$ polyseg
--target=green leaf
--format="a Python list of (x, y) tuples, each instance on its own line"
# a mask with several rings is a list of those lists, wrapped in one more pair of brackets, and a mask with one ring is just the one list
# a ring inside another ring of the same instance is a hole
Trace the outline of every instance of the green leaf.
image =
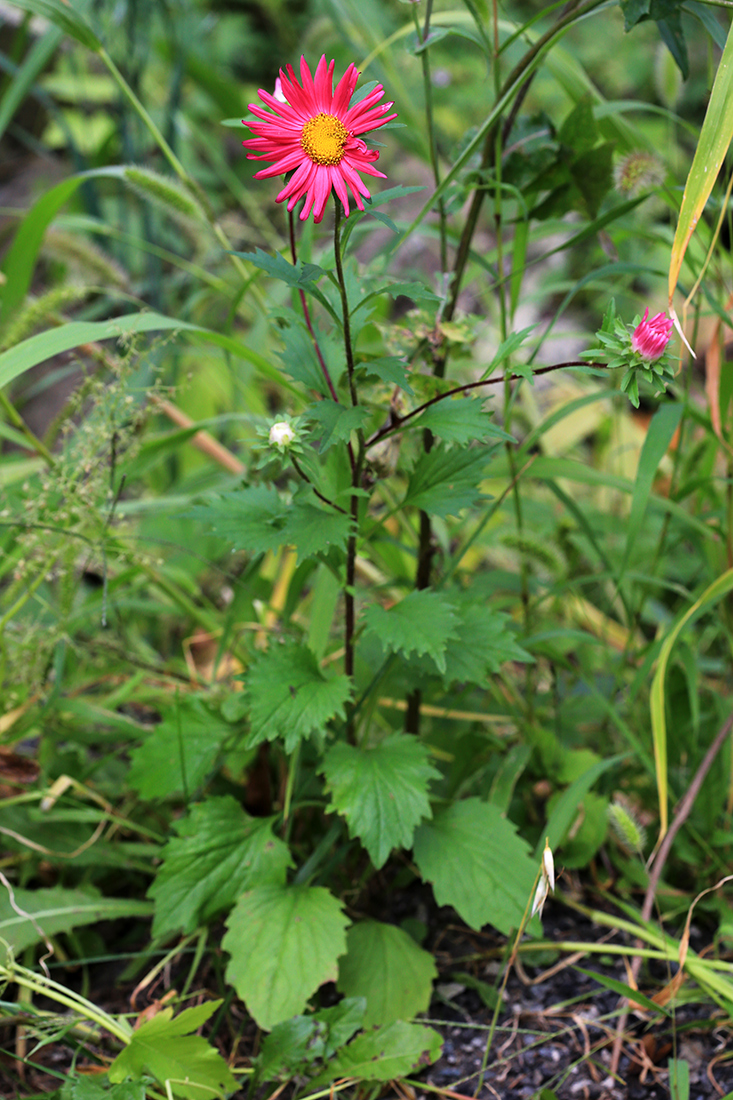
[(420, 1025), (398, 1021), (386, 1027), (380, 1028), (361, 1034), (338, 1053), (325, 1071), (310, 1083), (311, 1088), (322, 1086), (341, 1078), (355, 1078), (368, 1081), (388, 1081), (401, 1078), (412, 1072), (418, 1072), (437, 1060), (441, 1053), (442, 1043), (441, 1037), (434, 1029)]
[(428, 1011), (433, 981), (438, 975), (432, 955), (420, 948), (408, 933), (395, 925), (369, 920), (353, 925), (347, 933), (347, 954), (339, 960), (338, 989), (348, 996), (362, 996), (366, 998), (365, 1028), (375, 1025), (386, 1025), (400, 1019), (410, 1019), (418, 1013)]
[(672, 1015), (671, 1011), (665, 1006), (658, 1004), (642, 993), (607, 975), (575, 966), (574, 969), (597, 982), (602, 986), (614, 992), (635, 1002), (656, 1014)]
[(103, 322), (85, 321), (70, 322), (30, 337), (0, 354), (0, 386), (5, 386), (29, 369), (55, 356), (84, 344), (110, 339), (120, 340), (136, 334), (154, 331), (182, 331), (195, 339), (214, 344), (251, 363), (267, 378), (286, 386), (281, 373), (264, 358), (233, 337), (173, 318), (154, 313), (144, 312), (124, 315)]
[(287, 510), (282, 542), (296, 546), (298, 553), (298, 564), (305, 559), (329, 552), (333, 546), (344, 549), (352, 528), (352, 520), (348, 514), (297, 499)]
[(446, 672), (445, 650), (450, 639), (456, 636), (457, 617), (449, 600), (440, 593), (428, 590), (415, 590), (388, 610), (374, 604), (365, 611), (364, 620), (368, 632), (375, 634), (386, 651), (403, 653), (407, 657), (412, 651), (420, 655), (426, 653), (432, 658), (441, 672)]
[(182, 793), (187, 797), (199, 788), (210, 772), (226, 737), (231, 734), (231, 727), (196, 695), (177, 699), (175, 706), (164, 712), (163, 721), (150, 732), (143, 744), (132, 751), (128, 782), (144, 799), (163, 798)]
[(473, 440), (490, 437), (513, 441), (513, 437), (491, 423), (492, 412), (484, 409), (485, 399), (480, 398), (458, 397), (437, 402), (411, 422), (415, 427), (427, 428), (435, 435), (448, 442), (465, 444)]
[(14, 907), (5, 886), (0, 885), (0, 939), (18, 955), (28, 947), (74, 928), (107, 920), (134, 917), (147, 918), (151, 912), (151, 903), (133, 898), (102, 897), (91, 885), (80, 890), (57, 887), (30, 890), (14, 887)]
[(299, 259), (294, 265), (278, 253), (270, 254), (258, 248), (253, 252), (238, 252), (234, 254), (247, 261), (267, 274), (284, 282), (290, 287), (302, 289), (311, 289), (310, 285), (326, 273), (320, 266), (310, 263), (302, 263)]
[(146, 1094), (145, 1083), (141, 1081), (128, 1081), (117, 1084), (112, 1084), (106, 1074), (100, 1076), (76, 1075), (68, 1077), (61, 1088), (61, 1100), (145, 1100)]
[(267, 1081), (278, 1077), (291, 1078), (296, 1071), (303, 1070), (317, 1060), (328, 1059), (362, 1027), (366, 1003), (364, 997), (354, 998), (344, 998), (338, 1005), (318, 1011), (307, 1017), (298, 1015), (275, 1026), (270, 1033), (264, 1037), (260, 1056), (256, 1060), (255, 1069), (257, 1081)]
[(368, 410), (361, 406), (345, 406), (329, 399), (325, 399), (310, 407), (307, 414), (309, 418), (322, 426), (324, 433), (319, 440), (319, 452), (323, 453), (336, 442), (347, 442), (353, 431), (363, 427), (369, 416)]
[(407, 365), (397, 357), (383, 357), (366, 361), (357, 365), (357, 370), (364, 370), (367, 376), (376, 377), (389, 384), (397, 386), (409, 394), (414, 392), (408, 381)]
[(315, 732), (322, 732), (333, 717), (345, 718), (345, 705), (350, 698), (351, 686), (349, 678), (342, 674), (325, 676), (311, 651), (305, 645), (273, 643), (267, 653), (255, 661), (248, 671), (245, 682), (250, 708), (250, 732), (246, 743), (247, 747), (280, 737), (284, 739), (286, 751), (291, 752), (299, 741)]
[(92, 28), (83, 15), (78, 9), (78, 5), (73, 5), (65, 0), (12, 0), (13, 6), (42, 17), (58, 27), (88, 49), (98, 52), (101, 48), (101, 43)]
[(287, 868), (293, 864), (287, 845), (272, 834), (273, 818), (251, 818), (232, 796), (210, 797), (193, 808), (188, 816), (174, 824), (180, 836), (169, 840), (162, 852), (162, 864), (147, 894), (156, 902), (153, 932), (154, 937), (163, 937), (177, 931), (188, 934), (231, 907), (240, 894), (256, 885), (284, 884)]
[(321, 766), (333, 807), (347, 820), (350, 836), (358, 837), (368, 852), (376, 869), (382, 868), (394, 847), (411, 848), (415, 826), (432, 815), (426, 789), (431, 778), (440, 778), (440, 773), (429, 764), (427, 749), (413, 737), (398, 732), (373, 746), (360, 748), (341, 742), (334, 744), (328, 751)]
[(537, 859), (541, 858), (541, 853), (547, 838), (552, 849), (560, 847), (566, 834), (576, 817), (579, 807), (587, 793), (599, 777), (624, 759), (623, 753), (594, 763), (571, 783), (569, 787), (563, 792), (554, 806), (546, 826), (543, 830), (541, 840), (537, 843), (536, 855)]
[(667, 451), (673, 436), (680, 422), (683, 410), (683, 404), (679, 402), (670, 402), (660, 406), (650, 423), (641, 450), (633, 492), (629, 517), (626, 527), (626, 538), (623, 558), (618, 577), (619, 585), (626, 569), (632, 550), (640, 533), (646, 512), (658, 466)]
[(490, 923), (507, 935), (519, 926), (534, 884), (536, 865), (529, 857), (527, 844), (517, 836), (513, 825), (502, 816), (496, 806), (471, 798), (456, 803), (417, 829), (413, 845), (414, 859), (424, 879), (431, 882), (438, 904), (453, 906), (470, 926), (477, 930)]
[(569, 167), (571, 176), (575, 185), (582, 196), (590, 218), (595, 219), (604, 198), (613, 185), (613, 159), (614, 143), (606, 142), (582, 154), (573, 160)]
[(192, 1034), (214, 1013), (222, 1002), (218, 1000), (183, 1010), (173, 1019), (173, 1008), (165, 1008), (134, 1031), (130, 1043), (117, 1057), (109, 1068), (109, 1079), (114, 1083), (123, 1082), (128, 1075), (138, 1080), (146, 1073), (151, 1074), (164, 1088), (169, 1081), (172, 1094), (185, 1100), (211, 1100), (212, 1096), (222, 1098), (225, 1092), (236, 1090), (238, 1085), (222, 1056), (203, 1038)]
[(227, 977), (260, 1027), (269, 1030), (276, 1024), (302, 1011), (308, 999), (320, 985), (337, 978), (337, 959), (345, 950), (345, 930), (349, 922), (342, 912), (340, 902), (323, 887), (270, 885), (257, 887), (242, 895), (226, 922), (228, 930), (221, 944), (231, 957), (227, 970)]
[(446, 685), (457, 681), (484, 685), (489, 673), (495, 673), (507, 660), (530, 664), (534, 659), (517, 643), (510, 615), (492, 610), (489, 606), (473, 603), (460, 605), (456, 610), (457, 619), (454, 636), (447, 643), (445, 654), (445, 668), (443, 679)]
[(429, 452), (421, 455), (411, 473), (403, 506), (413, 506), (437, 516), (458, 515), (462, 508), (472, 507), (481, 496), (479, 485), (492, 452), (481, 445), (475, 448), (446, 450), (445, 444), (440, 444)]
[(282, 532), (287, 514), (287, 505), (282, 502), (278, 493), (273, 487), (256, 486), (218, 496), (206, 504), (193, 507), (186, 512), (186, 516), (202, 519), (211, 527), (216, 534), (232, 543), (235, 549), (244, 550), (254, 553), (261, 553), (269, 549), (276, 549), (286, 541)]

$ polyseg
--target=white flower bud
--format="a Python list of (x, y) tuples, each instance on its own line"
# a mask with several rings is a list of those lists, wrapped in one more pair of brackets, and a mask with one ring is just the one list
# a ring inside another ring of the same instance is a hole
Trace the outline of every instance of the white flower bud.
[(269, 440), (270, 444), (279, 448), (287, 448), (295, 441), (295, 432), (291, 425), (286, 421), (280, 421), (273, 424), (269, 433)]
[(546, 844), (543, 852), (542, 865), (543, 876), (547, 879), (550, 891), (554, 892), (555, 886), (554, 861), (553, 854), (549, 844), (548, 839), (546, 839)]
[(548, 884), (544, 874), (537, 885), (532, 910), (530, 916), (534, 916), (536, 911), (541, 918), (544, 903), (548, 894)]

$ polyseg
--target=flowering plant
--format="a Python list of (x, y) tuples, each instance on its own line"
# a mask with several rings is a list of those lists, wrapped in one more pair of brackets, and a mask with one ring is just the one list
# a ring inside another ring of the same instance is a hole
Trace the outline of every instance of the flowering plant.
[(649, 321), (649, 308), (645, 310), (643, 318), (637, 315), (629, 327), (617, 316), (613, 299), (604, 317), (602, 328), (596, 334), (599, 345), (581, 354), (581, 358), (604, 363), (610, 368), (627, 367), (619, 388), (626, 393), (635, 409), (639, 407), (639, 378), (651, 385), (657, 393), (665, 390), (668, 383), (674, 379), (676, 371), (676, 362), (670, 357), (669, 344), (673, 323), (664, 313), (658, 313)]
[(289, 212), (304, 195), (306, 200), (300, 215), (301, 220), (307, 219), (312, 210), (316, 224), (322, 220), (327, 201), (333, 189), (342, 203), (345, 214), (349, 214), (349, 187), (359, 210), (364, 210), (363, 197), (369, 199), (370, 194), (359, 173), (385, 178), (373, 165), (380, 155), (358, 136), (378, 128), (396, 117), (396, 112), (387, 114), (393, 103), (378, 104), (384, 92), (381, 83), (361, 99), (353, 101), (359, 73), (354, 65), (350, 64), (333, 91), (334, 60), (327, 63), (324, 54), (318, 63), (314, 77), (305, 59), (301, 57), (299, 82), (291, 65), (280, 71), (274, 96), (260, 88), (259, 96), (274, 114), (254, 104), (249, 107), (259, 122), (244, 122), (256, 136), (241, 143), (250, 151), (247, 158), (274, 162), (254, 175), (258, 179), (294, 172), (277, 197), (277, 203), (287, 199)]

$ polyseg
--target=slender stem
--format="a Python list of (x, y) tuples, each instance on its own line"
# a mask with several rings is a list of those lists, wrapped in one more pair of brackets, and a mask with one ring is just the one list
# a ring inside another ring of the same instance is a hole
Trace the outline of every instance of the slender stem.
[[(351, 532), (347, 542), (345, 586), (344, 590), (345, 612), (344, 657), (344, 673), (353, 680), (355, 668), (355, 571), (358, 524), (359, 496), (353, 492), (350, 499)], [(337, 277), (342, 308), (345, 357), (352, 405), (358, 405), (355, 377), (355, 367), (350, 325), (349, 308), (341, 251), (341, 226), (342, 218), (340, 202), (335, 199), (334, 254)], [(355, 454), (350, 441), (348, 445), (351, 463), (352, 489), (359, 489), (365, 452), (365, 444), (362, 428), (356, 432), (358, 442)], [(351, 744), (355, 743), (355, 712), (352, 708), (347, 721), (347, 738)]]
[(312, 490), (319, 499), (326, 504), (332, 507), (342, 514), (347, 514), (345, 509), (336, 504), (319, 491), (309, 476), (302, 468), (291, 451), (288, 455), (293, 466), (302, 479), (311, 486)]
[(347, 371), (352, 404), (355, 407), (358, 403), (355, 385), (355, 367), (350, 327), (350, 319), (348, 299), (344, 275), (341, 250), (341, 226), (342, 218), (340, 201), (336, 200), (335, 205), (334, 254), (339, 288), (342, 306), (344, 341)]
[[(316, 355), (330, 393), (333, 400), (338, 403), (338, 397), (318, 342), (311, 320), (309, 308), (304, 290), (300, 288), (299, 294), (305, 322), (311, 337)], [(297, 256), (295, 236), (293, 210), (289, 214), (289, 233), (291, 253), (293, 265), (297, 263)]]
[[(527, 380), (525, 375), (516, 373), (506, 377), (499, 375), (454, 387), (434, 397), (418, 406), (402, 417), (393, 416), (390, 422), (380, 429), (371, 437), (367, 440), (365, 445), (368, 449), (385, 437), (401, 429), (405, 423), (421, 413), (434, 404), (458, 394), (467, 392), (488, 385), (495, 385), (508, 381)], [(557, 370), (578, 367), (587, 367), (602, 369), (604, 364), (577, 360), (564, 362), (543, 367), (533, 371), (533, 376), (543, 375)]]

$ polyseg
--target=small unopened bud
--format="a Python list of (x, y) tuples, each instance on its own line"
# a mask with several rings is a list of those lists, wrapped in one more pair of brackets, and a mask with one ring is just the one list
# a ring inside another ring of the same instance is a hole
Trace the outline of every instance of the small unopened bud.
[(281, 449), (287, 448), (295, 441), (295, 432), (291, 424), (286, 421), (278, 421), (271, 426), (269, 434), (269, 440), (270, 444)]
[(554, 892), (555, 884), (554, 861), (553, 855), (547, 837), (542, 857), (541, 868), (541, 876), (537, 885), (531, 913), (532, 917), (536, 912), (541, 917), (544, 904), (550, 892)]
[(650, 362), (657, 360), (662, 356), (668, 344), (673, 326), (673, 321), (662, 311), (649, 320), (649, 310), (647, 306), (643, 317), (633, 333), (631, 341), (633, 350), (642, 356), (642, 358)]

